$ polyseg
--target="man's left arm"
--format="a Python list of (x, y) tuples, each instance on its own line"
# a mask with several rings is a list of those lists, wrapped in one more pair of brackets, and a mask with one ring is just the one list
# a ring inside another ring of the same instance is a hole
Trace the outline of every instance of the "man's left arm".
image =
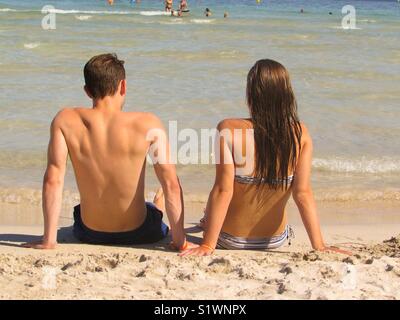
[(58, 223), (62, 202), (62, 196), (68, 151), (67, 144), (60, 126), (60, 115), (57, 115), (54, 119), (51, 125), (51, 130), (47, 156), (47, 166), (43, 181), (42, 198), (42, 203), (44, 218), (44, 234), (42, 240), (38, 242), (24, 244), (23, 246), (38, 249), (54, 249), (57, 243), (57, 235)]

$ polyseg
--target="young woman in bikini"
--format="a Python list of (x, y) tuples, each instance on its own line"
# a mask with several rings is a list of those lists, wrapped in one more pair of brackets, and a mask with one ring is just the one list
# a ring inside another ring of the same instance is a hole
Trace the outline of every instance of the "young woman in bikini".
[(165, 0), (165, 11), (167, 12), (171, 12), (173, 5), (173, 0)]
[(278, 62), (266, 59), (258, 61), (250, 70), (247, 80), (247, 102), (250, 114), (249, 119), (225, 119), (218, 124), (219, 138), (219, 146), (216, 150), (219, 155), (216, 167), (216, 179), (208, 200), (203, 223), (204, 234), (201, 246), (185, 251), (181, 255), (210, 255), (216, 247), (228, 249), (271, 249), (279, 247), (291, 236), (291, 229), (288, 224), (285, 208), (288, 200), (292, 196), (298, 208), (313, 248), (322, 251), (326, 250), (343, 253), (349, 253), (334, 247), (327, 247), (323, 239), (310, 181), (313, 145), (311, 137), (305, 125), (300, 123), (297, 113), (297, 105), (287, 70)]

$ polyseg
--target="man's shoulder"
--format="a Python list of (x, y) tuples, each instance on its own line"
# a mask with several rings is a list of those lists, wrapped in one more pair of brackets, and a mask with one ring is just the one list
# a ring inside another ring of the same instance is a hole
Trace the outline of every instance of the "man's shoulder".
[(76, 116), (83, 112), (84, 112), (89, 109), (88, 108), (80, 107), (65, 107), (59, 110), (55, 117), (55, 118), (59, 119), (71, 117)]
[(134, 123), (141, 127), (148, 127), (146, 128), (157, 127), (163, 124), (160, 119), (160, 118), (153, 113), (149, 112), (125, 112), (125, 115), (131, 119)]
[(52, 124), (55, 125), (59, 125), (68, 120), (76, 116), (78, 111), (76, 110), (81, 108), (64, 107), (66, 108), (63, 108), (59, 111), (58, 112), (53, 119)]

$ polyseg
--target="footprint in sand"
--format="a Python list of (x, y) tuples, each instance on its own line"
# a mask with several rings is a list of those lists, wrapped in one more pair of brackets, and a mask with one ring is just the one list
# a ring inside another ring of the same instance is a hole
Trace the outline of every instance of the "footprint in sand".
[(50, 262), (44, 259), (39, 259), (37, 260), (33, 263), (34, 267), (39, 268), (41, 268), (45, 266), (49, 266), (50, 264)]
[(305, 261), (309, 261), (313, 262), (319, 260), (321, 260), (319, 256), (316, 252), (310, 251), (312, 252), (306, 253), (303, 255), (303, 260)]
[(216, 258), (212, 260), (208, 265), (209, 268), (205, 271), (207, 272), (220, 273), (230, 273), (232, 272), (232, 268), (231, 261), (225, 258)]
[(277, 293), (281, 295), (282, 294), (286, 292), (287, 290), (287, 289), (284, 283), (280, 283), (278, 284)]
[(140, 277), (138, 278), (142, 277), (146, 277), (146, 270), (143, 270), (141, 271), (134, 276), (136, 277)]
[(328, 279), (337, 277), (338, 275), (333, 269), (332, 267), (328, 266), (323, 266), (319, 271), (324, 279)]
[(232, 270), (237, 273), (240, 279), (255, 279), (256, 277), (254, 273), (246, 271), (241, 267), (239, 267)]
[(287, 275), (293, 273), (293, 269), (289, 266), (288, 265), (284, 265), (279, 272), (285, 274), (283, 275)]
[(149, 256), (147, 256), (143, 254), (143, 255), (140, 256), (139, 261), (141, 263), (149, 260), (152, 258)]

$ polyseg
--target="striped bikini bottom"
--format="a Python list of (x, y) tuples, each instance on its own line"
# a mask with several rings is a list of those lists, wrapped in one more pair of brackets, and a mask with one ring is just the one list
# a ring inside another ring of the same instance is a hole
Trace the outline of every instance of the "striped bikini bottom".
[(293, 237), (294, 239), (294, 233), (292, 227), (288, 225), (283, 233), (279, 235), (268, 238), (258, 238), (250, 239), (242, 237), (236, 237), (223, 232), (221, 232), (218, 241), (218, 248), (232, 250), (236, 249), (243, 250), (249, 249), (250, 250), (258, 250), (275, 249), (280, 247), (284, 244), (286, 240), (289, 241), (289, 246)]

